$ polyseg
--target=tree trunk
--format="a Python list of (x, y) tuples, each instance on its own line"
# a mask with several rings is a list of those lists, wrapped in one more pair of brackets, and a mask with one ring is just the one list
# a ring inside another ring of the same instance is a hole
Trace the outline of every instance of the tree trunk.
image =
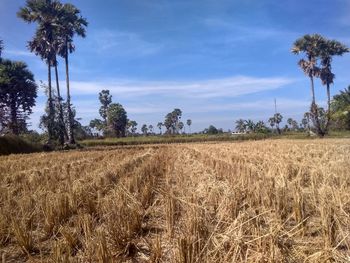
[(329, 125), (331, 118), (331, 106), (330, 89), (330, 85), (327, 81), (327, 107), (328, 107), (327, 112), (327, 118), (325, 128), (325, 133), (329, 132), (328, 131)]
[(54, 116), (54, 112), (52, 98), (52, 94), (51, 75), (51, 68), (50, 61), (48, 61), (48, 98), (49, 109), (48, 124), (48, 142), (51, 143), (53, 134), (53, 128)]
[(67, 95), (67, 99), (68, 117), (68, 128), (67, 126), (68, 132), (68, 139), (70, 144), (75, 144), (75, 141), (73, 131), (73, 118), (71, 108), (70, 85), (69, 87), (69, 70), (68, 51), (68, 43), (66, 39), (66, 51), (65, 58), (66, 76)]
[(64, 118), (62, 104), (62, 99), (60, 94), (59, 79), (58, 74), (57, 61), (55, 56), (55, 69), (56, 85), (58, 101), (59, 112), (60, 126), (61, 131), (60, 132), (60, 144), (63, 145), (66, 138), (67, 141), (68, 137), (64, 123)]
[(19, 130), (17, 116), (16, 98), (11, 98), (10, 115), (11, 113), (11, 123), (10, 128), (11, 132), (15, 135), (19, 135)]
[(310, 77), (311, 86), (311, 90), (312, 102), (310, 111), (313, 116), (314, 124), (318, 135), (322, 137), (324, 136), (324, 132), (321, 127), (319, 120), (318, 112), (318, 108), (316, 103), (314, 87), (314, 80), (312, 74)]

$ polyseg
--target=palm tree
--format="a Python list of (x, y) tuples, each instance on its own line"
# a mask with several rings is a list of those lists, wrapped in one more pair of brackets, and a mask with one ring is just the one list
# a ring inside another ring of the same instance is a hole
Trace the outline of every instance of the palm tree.
[(280, 135), (281, 133), (281, 131), (279, 125), (282, 121), (283, 120), (283, 116), (279, 113), (275, 113), (274, 115), (277, 131)]
[(274, 117), (270, 117), (268, 121), (270, 125), (272, 130), (273, 130), (274, 125), (275, 127), (276, 122), (275, 121), (275, 117), (273, 116)]
[(153, 125), (149, 125), (148, 128), (151, 134), (152, 132), (153, 134)]
[(69, 53), (74, 52), (75, 48), (73, 43), (73, 39), (75, 35), (85, 38), (86, 34), (87, 20), (80, 15), (80, 10), (73, 5), (68, 3), (63, 5), (63, 7), (59, 16), (59, 29), (60, 43), (58, 51), (59, 55), (63, 57), (65, 61), (66, 79), (67, 94), (68, 116), (68, 126), (67, 124), (68, 131), (69, 143), (74, 144), (75, 142), (73, 131), (73, 122), (71, 106), (71, 102), (69, 74)]
[(184, 129), (184, 123), (180, 121), (178, 124), (178, 128), (180, 131), (181, 134), (182, 132), (183, 127)]
[(192, 120), (190, 119), (189, 118), (186, 122), (186, 123), (189, 127), (189, 132), (191, 135), (191, 130)]
[(246, 120), (245, 123), (246, 130), (248, 130), (250, 132), (254, 132), (255, 128), (255, 124), (252, 120), (248, 119), (250, 120)]
[(235, 122), (236, 123), (236, 127), (235, 128), (238, 132), (242, 133), (245, 132), (247, 127), (246, 126), (246, 121), (242, 119), (240, 119)]
[(330, 91), (330, 85), (334, 83), (335, 74), (332, 71), (331, 62), (332, 64), (332, 57), (335, 56), (341, 56), (346, 53), (349, 52), (349, 48), (344, 45), (341, 43), (335, 40), (327, 40), (324, 46), (321, 50), (320, 59), (321, 57), (321, 63), (322, 69), (321, 67), (320, 77), (323, 85), (325, 85), (327, 90), (327, 107), (328, 105), (327, 117), (326, 132), (328, 127), (331, 116), (330, 109), (331, 104)]
[(49, 143), (51, 140), (53, 131), (54, 111), (52, 95), (51, 72), (51, 68), (54, 62), (54, 57), (56, 53), (55, 46), (55, 32), (57, 32), (57, 12), (61, 5), (58, 1), (44, 0), (27, 0), (26, 6), (21, 8), (17, 14), (20, 18), (29, 23), (38, 23), (38, 27), (34, 39), (27, 44), (30, 50), (41, 57), (46, 63), (48, 67), (48, 89), (49, 119), (48, 132), (49, 134)]
[(305, 53), (306, 59), (301, 59), (298, 64), (302, 69), (306, 75), (310, 78), (311, 86), (311, 94), (312, 100), (311, 107), (311, 111), (316, 128), (319, 136), (324, 136), (324, 132), (321, 128), (318, 113), (318, 107), (316, 103), (315, 95), (314, 82), (314, 77), (320, 76), (320, 69), (317, 64), (317, 60), (321, 53), (321, 50), (326, 46), (326, 40), (321, 35), (316, 34), (312, 35), (306, 35), (296, 40), (292, 48), (292, 53), (296, 54)]
[[(55, 73), (56, 86), (57, 96), (57, 100), (56, 102), (58, 106), (59, 116), (58, 126), (59, 128), (59, 136), (61, 145), (65, 144), (64, 143), (64, 139), (68, 137), (67, 132), (65, 128), (64, 121), (64, 116), (62, 104), (62, 99), (59, 86), (58, 65), (56, 53), (57, 47), (57, 41), (53, 40), (51, 44), (50, 41), (47, 41), (46, 31), (39, 26), (39, 28), (36, 32), (33, 40), (28, 42), (28, 46), (29, 50), (42, 58), (48, 64), (49, 68), (49, 86), (48, 84), (49, 90), (48, 89), (49, 97), (49, 114), (50, 116), (54, 115), (54, 109), (53, 103), (54, 99), (52, 98), (51, 75), (51, 67), (54, 67)], [(60, 7), (56, 5), (54, 11), (57, 13)], [(49, 122), (51, 122), (51, 126), (53, 121), (53, 120)]]
[(162, 122), (158, 122), (157, 126), (160, 131), (160, 136), (162, 133), (162, 129), (163, 123)]

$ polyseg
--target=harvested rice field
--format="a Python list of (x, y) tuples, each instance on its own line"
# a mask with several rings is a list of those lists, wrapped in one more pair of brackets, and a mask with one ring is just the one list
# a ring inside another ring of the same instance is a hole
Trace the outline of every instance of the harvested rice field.
[(210, 143), (103, 148), (77, 151), (0, 156), (0, 254), (3, 262), (177, 262), (181, 263), (210, 262), (350, 262), (350, 139), (281, 140), (273, 140), (224, 143)]

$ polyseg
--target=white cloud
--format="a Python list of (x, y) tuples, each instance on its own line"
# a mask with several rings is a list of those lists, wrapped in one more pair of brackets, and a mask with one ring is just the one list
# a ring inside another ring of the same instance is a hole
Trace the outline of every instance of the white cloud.
[(161, 50), (162, 46), (158, 43), (154, 43), (146, 40), (140, 35), (136, 33), (132, 32), (126, 32), (114, 30), (107, 29), (103, 29), (91, 33), (88, 39), (92, 51), (95, 51), (99, 54), (107, 54), (110, 56), (145, 56), (154, 54)]
[(200, 81), (125, 81), (121, 80), (96, 82), (72, 82), (71, 85), (73, 94), (79, 95), (86, 94), (97, 94), (103, 89), (109, 89), (112, 94), (118, 94), (118, 97), (139, 97), (149, 95), (154, 95), (171, 96), (193, 98), (208, 98), (235, 97), (270, 90), (278, 89), (295, 82), (296, 80), (291, 78), (279, 77), (262, 78), (242, 76), (235, 76), (233, 77)]
[(27, 50), (15, 50), (17, 49), (11, 50), (5, 49), (4, 52), (4, 56), (6, 56), (6, 54), (15, 56), (19, 56), (34, 57), (35, 55)]
[(220, 29), (225, 30), (225, 38), (224, 38), (226, 42), (251, 41), (254, 39), (269, 39), (274, 37), (278, 37), (280, 38), (284, 36), (295, 37), (299, 34), (297, 34), (288, 30), (282, 29), (284, 30), (278, 28), (265, 25), (266, 26), (253, 26), (241, 25), (227, 19), (221, 18), (215, 18), (207, 18), (203, 20), (203, 24), (209, 28)]

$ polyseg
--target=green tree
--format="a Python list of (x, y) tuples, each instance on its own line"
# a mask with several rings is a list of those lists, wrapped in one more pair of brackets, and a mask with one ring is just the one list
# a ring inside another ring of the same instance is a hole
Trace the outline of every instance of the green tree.
[(189, 118), (186, 122), (187, 126), (188, 124), (189, 130), (190, 135), (191, 134), (191, 130), (192, 120), (190, 119)]
[(16, 62), (8, 60), (2, 60), (0, 67), (0, 105), (3, 110), (3, 114), (7, 115), (8, 118), (6, 126), (12, 133), (17, 135), (26, 128), (25, 121), (28, 115), (32, 113), (32, 107), (35, 106), (35, 100), (37, 96), (37, 86), (34, 80), (34, 76), (28, 69), (26, 64), (22, 62)]
[(89, 125), (90, 127), (91, 128), (97, 130), (99, 132), (103, 132), (105, 130), (106, 126), (104, 122), (99, 119), (95, 119), (91, 120)]
[(178, 124), (178, 128), (181, 133), (182, 133), (182, 129), (184, 128), (184, 123), (180, 121)]
[(311, 96), (312, 100), (310, 110), (311, 115), (316, 131), (319, 136), (324, 136), (325, 132), (322, 130), (318, 112), (318, 107), (316, 103), (314, 83), (314, 78), (320, 76), (321, 71), (318, 65), (317, 61), (321, 54), (322, 49), (326, 46), (326, 39), (320, 35), (316, 34), (312, 35), (306, 35), (296, 40), (292, 48), (292, 52), (295, 54), (305, 53), (305, 58), (301, 59), (298, 64), (307, 76), (309, 77), (311, 85)]
[(69, 69), (69, 54), (75, 51), (75, 45), (73, 44), (73, 40), (75, 35), (85, 38), (86, 36), (86, 28), (88, 24), (87, 20), (81, 16), (81, 11), (72, 4), (65, 3), (62, 8), (59, 17), (58, 15), (59, 35), (60, 43), (58, 51), (59, 55), (63, 57), (65, 61), (66, 80), (67, 96), (68, 114), (69, 112), (68, 123), (69, 123), (68, 128), (69, 143), (75, 144), (74, 135), (72, 131), (72, 127), (73, 123), (71, 108), (70, 82)]
[(153, 134), (153, 125), (149, 125), (148, 128), (151, 134), (152, 132)]
[(164, 125), (166, 127), (167, 131), (167, 133), (171, 134), (175, 134), (178, 133), (178, 128), (179, 130), (178, 124), (180, 120), (182, 115), (182, 111), (179, 109), (174, 109), (172, 112), (167, 114), (165, 118)]
[(275, 121), (275, 117), (273, 116), (274, 117), (270, 117), (268, 120), (268, 121), (270, 125), (272, 130), (273, 130), (276, 123)]
[(235, 129), (237, 131), (240, 133), (242, 133), (246, 132), (246, 121), (242, 119), (240, 119), (236, 121), (235, 124), (236, 124)]
[(259, 121), (255, 124), (254, 128), (254, 132), (259, 133), (267, 133), (268, 131), (268, 129), (263, 121)]
[(49, 141), (51, 141), (53, 132), (54, 120), (54, 108), (52, 90), (52, 86), (51, 67), (54, 65), (56, 52), (55, 48), (57, 43), (55, 40), (55, 34), (57, 31), (57, 14), (61, 4), (57, 1), (45, 0), (26, 0), (26, 6), (21, 8), (17, 14), (20, 18), (29, 23), (36, 23), (38, 24), (36, 32), (33, 40), (29, 41), (28, 46), (31, 52), (33, 52), (41, 57), (46, 62), (48, 69), (48, 104), (49, 110), (48, 117), (49, 115), (48, 127)]
[(207, 130), (207, 134), (214, 135), (214, 134), (218, 134), (218, 130), (215, 126), (211, 125), (210, 125)]
[(332, 118), (334, 122), (336, 128), (350, 130), (350, 86), (348, 86), (348, 87), (339, 93), (334, 96), (331, 104)]
[(108, 107), (107, 116), (107, 122), (109, 129), (115, 136), (120, 137), (125, 137), (125, 133), (127, 124), (127, 114), (125, 110), (121, 104), (117, 103), (113, 103)]
[(137, 128), (138, 123), (135, 121), (132, 120), (128, 122), (130, 129), (132, 135), (135, 135)]
[(250, 132), (254, 132), (255, 130), (255, 124), (252, 120), (248, 119), (250, 120), (246, 120), (245, 123), (246, 131)]
[(159, 132), (160, 136), (162, 133), (162, 129), (163, 123), (162, 122), (158, 122), (157, 125), (158, 128), (160, 133)]
[(148, 135), (148, 128), (146, 124), (143, 124), (141, 128), (142, 133), (146, 136)]
[(306, 126), (304, 126), (305, 130), (306, 128), (310, 136), (311, 130), (310, 124), (311, 114), (309, 112), (305, 112), (303, 117), (305, 117), (302, 119), (306, 119), (303, 122), (303, 124), (306, 124)]
[(327, 96), (327, 121), (325, 133), (327, 132), (329, 124), (331, 117), (331, 102), (330, 89), (330, 85), (334, 83), (335, 74), (332, 72), (332, 68), (331, 64), (334, 56), (341, 56), (346, 53), (349, 52), (349, 48), (344, 45), (338, 41), (334, 40), (326, 40), (325, 46), (321, 48), (320, 54), (321, 62), (321, 66), (320, 77), (323, 85), (326, 86)]
[(99, 100), (101, 104), (99, 111), (100, 116), (101, 116), (105, 124), (106, 126), (107, 124), (107, 114), (109, 105), (112, 103), (112, 95), (110, 95), (110, 91), (108, 90), (102, 90), (99, 94)]
[(279, 125), (282, 121), (283, 120), (283, 116), (279, 113), (275, 113), (273, 117), (275, 120), (276, 127), (278, 134), (281, 134), (280, 126)]

